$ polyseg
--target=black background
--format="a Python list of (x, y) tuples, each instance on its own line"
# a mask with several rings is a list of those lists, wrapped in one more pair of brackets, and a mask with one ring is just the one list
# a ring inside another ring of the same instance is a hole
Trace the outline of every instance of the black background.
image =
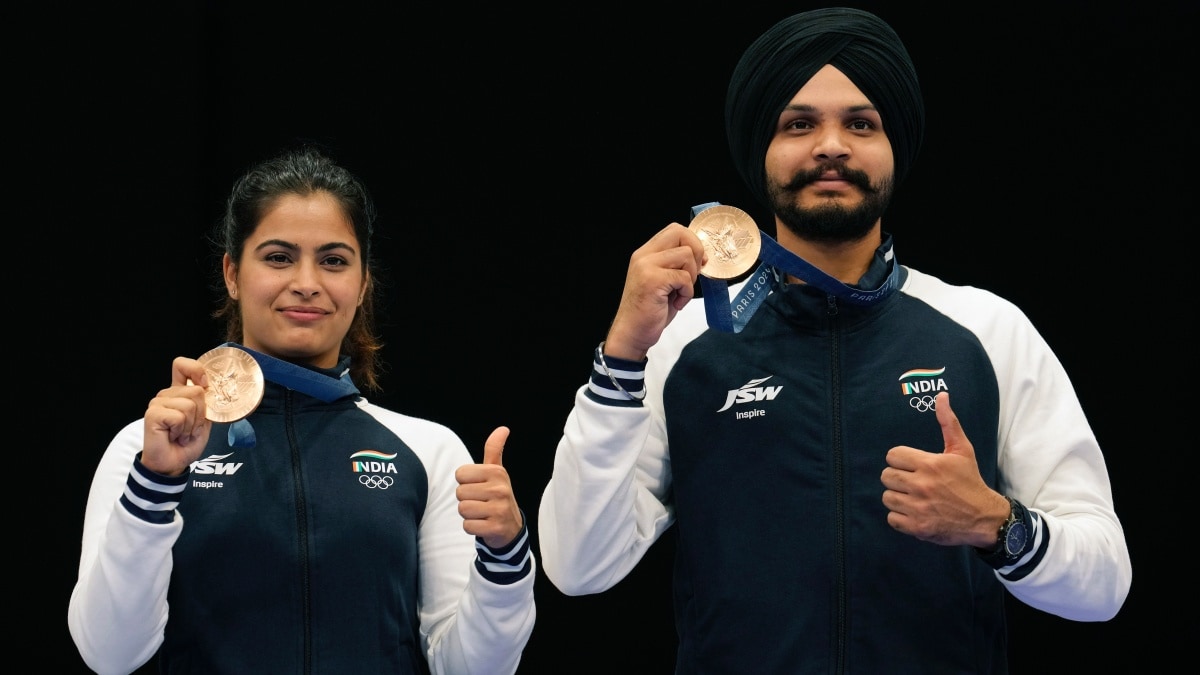
[[(376, 402), (453, 427), (479, 459), (486, 434), (499, 423), (513, 428), (504, 459), (532, 526), (563, 423), (619, 299), (629, 254), (653, 233), (703, 201), (738, 204), (769, 224), (733, 171), (723, 136), (723, 91), (740, 52), (759, 32), (807, 3), (666, 8), (553, 5), (542, 9), (386, 3), (183, 3), (149, 7), (50, 7), (10, 20), (10, 202), (17, 204), (11, 281), (13, 365), (19, 445), (9, 448), (9, 466), (38, 466), (9, 480), (27, 486), (14, 510), (12, 593), (31, 602), (16, 631), (45, 651), (45, 672), (86, 672), (66, 630), (67, 603), (77, 570), (82, 519), (91, 475), (107, 443), (169, 379), (174, 355), (198, 355), (223, 340), (210, 318), (215, 265), (205, 239), (234, 177), (249, 164), (300, 138), (321, 142), (371, 187), (379, 208), (376, 249), (384, 284), (385, 392)], [(1199, 637), (1193, 560), (1194, 506), (1181, 498), (1195, 471), (1196, 443), (1188, 428), (1194, 365), (1190, 334), (1196, 304), (1183, 275), (1194, 240), (1196, 3), (902, 3), (862, 2), (894, 25), (913, 55), (927, 99), (927, 143), (885, 219), (901, 262), (951, 281), (988, 288), (1022, 305), (1066, 365), (1103, 448), (1134, 562), (1134, 587), (1119, 616), (1107, 623), (1073, 623), (1011, 603), (1013, 672), (1103, 672), (1158, 671)], [(527, 673), (671, 672), (674, 645), (668, 576), (673, 537), (669, 533), (630, 576), (604, 595), (565, 597), (538, 573), (538, 622), (520, 668)]]

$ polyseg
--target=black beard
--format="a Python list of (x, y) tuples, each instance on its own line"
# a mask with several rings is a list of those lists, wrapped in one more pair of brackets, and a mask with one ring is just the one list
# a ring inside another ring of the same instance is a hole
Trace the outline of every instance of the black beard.
[[(774, 213), (780, 222), (796, 236), (808, 241), (829, 244), (837, 244), (858, 241), (867, 236), (885, 211), (890, 202), (894, 187), (894, 178), (889, 176), (876, 185), (871, 184), (868, 176), (862, 171), (848, 169), (838, 165), (825, 165), (813, 170), (799, 174), (783, 186), (768, 180), (768, 189)], [(806, 209), (798, 206), (795, 197), (797, 192), (808, 184), (817, 180), (830, 169), (836, 169), (841, 177), (860, 189), (864, 195), (864, 199), (857, 207), (849, 208), (833, 203)]]

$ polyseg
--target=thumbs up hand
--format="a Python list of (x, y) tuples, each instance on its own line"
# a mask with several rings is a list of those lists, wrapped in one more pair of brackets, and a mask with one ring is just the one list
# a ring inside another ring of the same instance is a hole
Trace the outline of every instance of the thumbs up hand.
[(889, 511), (886, 519), (894, 529), (922, 540), (944, 545), (968, 544), (986, 549), (995, 545), (999, 527), (1007, 517), (1010, 507), (1004, 496), (988, 487), (981, 476), (973, 447), (950, 405), (948, 392), (937, 394), (935, 403), (936, 418), (942, 430), (944, 448), (939, 452), (930, 452), (907, 446), (896, 446), (889, 450), (881, 477), (884, 488), (882, 501)]
[(492, 549), (500, 549), (512, 542), (520, 534), (523, 524), (522, 514), (514, 495), (509, 476), (502, 463), (504, 447), (510, 432), (509, 427), (499, 426), (490, 434), (484, 446), (483, 463), (461, 465), (454, 474), (459, 486), (455, 492), (459, 502), (459, 514), (464, 518), (464, 531), (480, 538)]

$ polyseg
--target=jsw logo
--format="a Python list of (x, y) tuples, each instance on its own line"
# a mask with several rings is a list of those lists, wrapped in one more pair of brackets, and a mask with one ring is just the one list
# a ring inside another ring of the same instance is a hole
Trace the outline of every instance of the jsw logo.
[(232, 475), (244, 464), (240, 462), (236, 463), (226, 463), (218, 461), (233, 455), (230, 453), (225, 455), (216, 455), (205, 458), (192, 463), (191, 468), (191, 472), (199, 474)]
[(781, 392), (782, 386), (766, 387), (757, 386), (774, 376), (768, 376), (764, 378), (752, 379), (740, 388), (729, 391), (725, 404), (716, 412), (721, 412), (728, 409), (735, 403), (739, 404), (765, 400), (772, 400)]

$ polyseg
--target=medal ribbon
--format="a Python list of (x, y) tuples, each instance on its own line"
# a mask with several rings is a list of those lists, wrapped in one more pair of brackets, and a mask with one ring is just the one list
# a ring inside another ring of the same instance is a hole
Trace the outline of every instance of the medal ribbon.
[[(729, 300), (728, 281), (701, 276), (700, 280), (709, 327), (726, 332), (739, 333), (769, 293), (789, 274), (845, 302), (856, 305), (869, 305), (891, 294), (897, 287), (896, 263), (890, 237), (885, 238), (884, 258), (889, 266), (887, 277), (880, 286), (872, 290), (865, 290), (846, 285), (785, 248), (760, 228), (761, 245), (759, 266), (734, 299)], [(720, 202), (710, 202), (691, 207), (691, 217), (712, 206), (716, 206)]]
[[(360, 393), (350, 377), (348, 368), (337, 378), (333, 378), (292, 363), (269, 356), (233, 342), (228, 342), (220, 346), (234, 347), (245, 351), (252, 356), (261, 368), (265, 379), (326, 402), (331, 402), (348, 395), (356, 395)], [(252, 448), (256, 443), (255, 433), (248, 420), (244, 418), (231, 423), (228, 433), (228, 443), (231, 447)]]

